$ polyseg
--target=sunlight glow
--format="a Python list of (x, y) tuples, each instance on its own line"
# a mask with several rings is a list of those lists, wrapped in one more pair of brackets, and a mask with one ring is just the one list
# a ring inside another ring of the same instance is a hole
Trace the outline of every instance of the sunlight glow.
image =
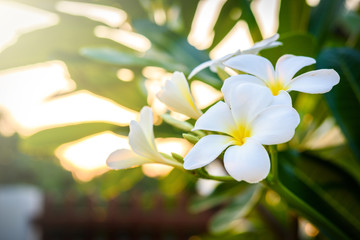
[(191, 84), (191, 91), (195, 101), (198, 107), (201, 109), (205, 108), (209, 106), (219, 100), (223, 97), (222, 93), (209, 85), (204, 83), (205, 82), (197, 81), (193, 81)]
[(360, 2), (359, 0), (346, 0), (345, 5), (346, 9), (349, 10), (355, 11), (359, 8)]
[(105, 26), (98, 26), (94, 29), (94, 33), (96, 37), (110, 39), (135, 50), (141, 52), (145, 52), (151, 48), (151, 42), (144, 36), (140, 34), (133, 32), (125, 30), (119, 29), (110, 28)]
[(319, 234), (319, 230), (316, 227), (309, 223), (306, 223), (304, 229), (304, 230), (307, 236), (308, 235), (310, 237), (315, 237)]
[(306, 2), (309, 6), (314, 7), (318, 5), (320, 1), (321, 0), (306, 0)]
[(176, 153), (181, 156), (185, 156), (187, 153), (192, 147), (192, 145), (186, 140), (182, 138), (156, 138), (155, 140), (157, 147), (160, 153), (161, 152), (170, 155), (171, 155), (171, 151), (172, 152)]
[(329, 117), (309, 136), (306, 137), (303, 142), (305, 142), (306, 148), (311, 149), (321, 149), (334, 146), (338, 146), (344, 144), (346, 141), (340, 129), (336, 124), (334, 118)]
[[(71, 142), (61, 145), (55, 150), (55, 154), (60, 160), (61, 165), (67, 170), (72, 172), (75, 178), (84, 181), (89, 181), (93, 178), (100, 175), (109, 170), (106, 164), (107, 157), (114, 151), (118, 149), (130, 149), (127, 137), (115, 134), (109, 131), (104, 132), (93, 135)], [(170, 155), (172, 151), (184, 156), (190, 149), (192, 145), (185, 140), (177, 138), (159, 138), (155, 140), (159, 151)], [(147, 164), (143, 168), (144, 174), (150, 177), (166, 176), (173, 168), (169, 166), (160, 164)]]
[(164, 10), (165, 9), (159, 8), (154, 10), (154, 20), (156, 23), (156, 24), (160, 25), (164, 25), (166, 21), (166, 14)]
[(224, 0), (204, 0), (200, 1), (196, 10), (194, 18), (192, 24), (191, 30), (188, 36), (188, 40), (190, 44), (191, 44), (197, 48), (202, 50), (208, 48), (212, 43), (214, 35), (213, 28), (218, 18), (221, 9), (223, 5), (226, 1)]
[(145, 82), (145, 86), (147, 91), (147, 96), (148, 94), (147, 101), (148, 103), (152, 108), (154, 115), (154, 124), (157, 124), (161, 122), (161, 118), (159, 116), (163, 114), (167, 111), (167, 106), (157, 99), (156, 94), (160, 91), (163, 84), (166, 80), (171, 78), (172, 74), (168, 72), (166, 72), (163, 68), (155, 67), (145, 67), (142, 72), (143, 76), (147, 78)]
[(133, 71), (129, 69), (125, 68), (122, 68), (117, 71), (117, 76), (121, 81), (128, 82), (132, 81), (134, 79), (135, 75)]
[(227, 54), (234, 52), (239, 49), (243, 50), (251, 47), (253, 44), (252, 38), (247, 24), (245, 21), (241, 20), (236, 24), (233, 28), (217, 46), (210, 52), (210, 56), (212, 59), (216, 58), (220, 58)]
[[(87, 122), (105, 122), (123, 126), (127, 126), (131, 120), (136, 119), (138, 113), (132, 110), (126, 108), (106, 98), (94, 94), (85, 90), (69, 93), (75, 89), (75, 82), (70, 79), (65, 65), (59, 61), (53, 61), (45, 63), (39, 64), (4, 71), (0, 72), (0, 108), (5, 118), (0, 124), (12, 125), (5, 127), (16, 130), (22, 136), (27, 136), (48, 128), (64, 126), (68, 124)], [(10, 132), (5, 131), (4, 134), (9, 135)], [(0, 130), (5, 128), (3, 125)]]
[(273, 36), (277, 31), (279, 23), (278, 19), (280, 7), (280, 0), (256, 0), (251, 3), (251, 8), (253, 12), (260, 29), (263, 38), (267, 38)]
[(118, 27), (126, 21), (127, 17), (126, 12), (120, 9), (103, 5), (79, 2), (67, 1), (61, 1), (56, 4), (56, 9), (61, 12), (73, 15), (86, 17), (90, 19), (104, 23), (112, 27)]
[(82, 139), (64, 144), (60, 146), (55, 150), (55, 154), (60, 160), (61, 165), (67, 170), (72, 172), (75, 178), (84, 181), (89, 181), (94, 177), (102, 174), (107, 171), (106, 160), (111, 153), (117, 149), (122, 148), (129, 149), (128, 138), (124, 136), (117, 135), (109, 131), (108, 131), (86, 137)]
[[(180, 138), (156, 138), (155, 141), (159, 152), (165, 153), (171, 156), (171, 152), (177, 153), (178, 154), (182, 156), (185, 156), (192, 146), (189, 142), (184, 139)], [(142, 167), (143, 173), (149, 177), (161, 177), (165, 176), (169, 174), (173, 168), (173, 167), (167, 165), (161, 164), (144, 164)]]
[(92, 93), (85, 90), (81, 90), (62, 97), (55, 98), (42, 104), (17, 112), (15, 118), (21, 127), (18, 130), (21, 135), (30, 135), (45, 129), (64, 126), (70, 124), (90, 122), (103, 122), (115, 124), (121, 126), (125, 126), (129, 125), (130, 121), (136, 119), (138, 113), (122, 106), (110, 100)]
[(0, 52), (15, 43), (20, 36), (24, 34), (38, 29), (45, 28), (56, 25), (60, 21), (57, 15), (37, 8), (31, 7), (27, 5), (18, 3), (11, 1), (0, 1)]
[(153, 163), (148, 163), (150, 164), (145, 164), (141, 166), (143, 172), (146, 176), (154, 178), (159, 177), (164, 177), (168, 175), (173, 169), (174, 168), (168, 165)]

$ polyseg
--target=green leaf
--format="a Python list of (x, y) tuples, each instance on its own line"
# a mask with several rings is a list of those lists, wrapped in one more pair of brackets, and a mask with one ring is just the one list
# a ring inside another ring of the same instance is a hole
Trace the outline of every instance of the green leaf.
[(305, 32), (307, 29), (310, 13), (310, 6), (303, 0), (295, 0), (291, 1), (281, 1), (279, 17), (279, 24), (278, 33), (281, 34), (289, 32)]
[[(164, 26), (160, 26), (145, 20), (134, 22), (134, 27), (137, 32), (147, 37), (152, 42), (152, 48), (146, 53), (149, 58), (156, 58), (163, 64), (172, 65), (172, 68), (168, 67), (168, 71), (183, 71), (187, 76), (193, 68), (206, 61), (209, 60), (208, 54), (204, 51), (200, 51), (188, 43), (186, 38), (172, 31), (168, 28)], [(213, 73), (209, 70), (205, 70), (196, 75), (196, 79), (200, 80), (218, 89), (220, 89), (222, 85), (222, 81)], [(159, 57), (153, 57), (155, 52)], [(176, 65), (173, 63), (179, 63)]]
[(97, 60), (102, 62), (107, 63), (123, 66), (131, 67), (132, 66), (142, 67), (151, 66), (161, 67), (169, 71), (185, 71), (184, 67), (173, 62), (162, 61), (155, 58), (150, 58), (137, 54), (131, 53), (126, 53), (118, 50), (105, 47), (100, 47), (96, 48), (81, 48), (81, 54), (91, 59)]
[(262, 35), (254, 15), (251, 9), (250, 5), (251, 1), (247, 0), (240, 0), (238, 2), (242, 11), (242, 14), (241, 19), (245, 20), (247, 22), (252, 38), (254, 42), (258, 42), (258, 41), (262, 40)]
[(356, 180), (349, 174), (330, 162), (314, 157), (299, 154), (292, 152), (279, 154), (279, 182), (271, 185), (271, 188), (277, 192), (283, 199), (301, 215), (308, 219), (320, 229), (325, 234), (329, 237), (335, 239), (355, 239), (360, 233), (360, 207), (358, 203), (360, 199), (359, 186)]
[(236, 196), (230, 204), (215, 215), (212, 219), (210, 223), (210, 231), (214, 233), (219, 233), (224, 232), (231, 229), (233, 222), (249, 214), (259, 200), (261, 196), (261, 189), (260, 185), (253, 185), (250, 187), (248, 187), (246, 191)]
[(226, 1), (215, 24), (214, 29), (214, 33), (215, 33), (213, 41), (210, 49), (214, 48), (218, 44), (220, 43), (236, 24), (238, 21), (243, 20), (248, 24), (250, 32), (254, 42), (261, 41), (262, 37), (260, 30), (252, 11), (251, 12), (250, 3), (252, 1), (244, 0), (239, 1)]
[(199, 0), (181, 0), (177, 2), (180, 4), (182, 20), (184, 28), (184, 33), (188, 34), (190, 32), (195, 13), (199, 2)]
[(330, 108), (348, 143), (358, 161), (360, 162), (360, 130), (359, 126), (360, 118), (360, 67), (360, 52), (347, 48), (337, 48), (333, 49), (324, 50), (319, 56), (317, 60), (317, 68), (333, 68), (340, 76), (340, 83), (332, 89), (329, 93), (325, 94), (326, 99)]
[(321, 0), (318, 6), (312, 9), (311, 14), (310, 22), (308, 31), (316, 37), (317, 41), (317, 46), (318, 48), (327, 40), (327, 36), (334, 26), (334, 24), (339, 18), (344, 10), (345, 0)]
[(100, 177), (95, 178), (91, 182), (85, 183), (79, 186), (84, 191), (90, 192), (94, 193), (94, 191), (100, 193), (98, 194), (107, 199), (111, 199), (119, 195), (123, 192), (127, 191), (133, 188), (139, 181), (143, 179), (144, 175), (141, 168), (137, 166), (137, 168), (126, 169), (120, 170), (112, 170), (104, 174)]
[(28, 153), (35, 153), (52, 154), (55, 149), (62, 144), (80, 139), (90, 135), (105, 131), (115, 131), (119, 134), (127, 135), (128, 131), (128, 127), (121, 127), (110, 124), (102, 123), (84, 123), (80, 124), (75, 124), (62, 127), (56, 127), (42, 131), (28, 137), (21, 139), (20, 146), (22, 150)]
[(303, 154), (310, 154), (310, 155), (319, 157), (323, 159), (331, 162), (342, 168), (342, 169), (346, 171), (356, 179), (358, 184), (360, 184), (360, 163), (356, 160), (349, 147), (345, 145), (340, 145), (342, 146), (328, 147), (328, 148), (312, 150), (304, 152)]
[(168, 114), (162, 114), (161, 116), (164, 121), (170, 125), (175, 127), (184, 131), (186, 131), (190, 132), (194, 127), (193, 125), (185, 121), (181, 121), (174, 118)]
[(165, 178), (159, 180), (159, 187), (163, 193), (167, 195), (168, 196), (174, 196), (178, 194), (183, 191), (187, 186), (189, 183), (194, 181), (194, 178), (190, 175), (178, 169), (174, 168)]

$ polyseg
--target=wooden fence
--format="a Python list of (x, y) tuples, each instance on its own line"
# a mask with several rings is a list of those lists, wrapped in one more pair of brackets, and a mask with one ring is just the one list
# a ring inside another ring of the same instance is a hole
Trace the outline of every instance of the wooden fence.
[(45, 203), (43, 215), (34, 220), (34, 224), (41, 232), (42, 239), (119, 239), (124, 240), (131, 239), (159, 239), (170, 240), (187, 239), (207, 231), (207, 224), (213, 212), (209, 211), (198, 214), (191, 214), (188, 210), (188, 205), (189, 199), (184, 195), (180, 195), (169, 207), (164, 198), (157, 194), (150, 196), (152, 204), (146, 208), (144, 207), (143, 196), (139, 193), (134, 193), (126, 199), (120, 197), (112, 200), (104, 204), (97, 203), (94, 199), (89, 197), (80, 202), (70, 198), (66, 199), (63, 204), (56, 204), (48, 197), (45, 198)]

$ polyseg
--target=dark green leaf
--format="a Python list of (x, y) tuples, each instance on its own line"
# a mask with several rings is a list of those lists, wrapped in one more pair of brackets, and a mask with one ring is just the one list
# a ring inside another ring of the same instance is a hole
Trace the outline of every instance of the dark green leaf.
[(315, 36), (318, 41), (317, 42), (318, 47), (322, 45), (326, 39), (332, 27), (335, 27), (334, 23), (337, 21), (344, 10), (344, 6), (345, 0), (321, 0), (318, 6), (312, 9), (310, 21), (309, 26), (309, 32)]
[(332, 89), (329, 93), (325, 94), (326, 99), (333, 114), (342, 131), (346, 138), (349, 145), (358, 161), (360, 161), (360, 130), (359, 126), (360, 118), (360, 67), (360, 52), (347, 48), (338, 48), (325, 50), (319, 55), (317, 61), (317, 68), (333, 68), (340, 76), (340, 83)]
[(310, 6), (303, 0), (294, 0), (292, 1), (281, 1), (279, 17), (279, 26), (278, 33), (281, 34), (289, 32), (305, 32), (307, 29), (309, 19), (310, 11)]
[(331, 163), (314, 157), (292, 153), (284, 153), (279, 155), (279, 173), (280, 183), (272, 185), (272, 188), (292, 206), (297, 211), (312, 222), (325, 234), (334, 239), (353, 239), (360, 234), (360, 209), (359, 200), (360, 202), (359, 186), (356, 180), (352, 178), (349, 174)]

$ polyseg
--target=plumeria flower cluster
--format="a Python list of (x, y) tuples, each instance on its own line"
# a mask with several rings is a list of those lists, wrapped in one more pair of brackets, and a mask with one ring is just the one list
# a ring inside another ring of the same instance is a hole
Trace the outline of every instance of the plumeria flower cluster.
[[(243, 73), (231, 76), (225, 80), (221, 89), (223, 96), (223, 101), (219, 101), (213, 105), (204, 113), (197, 107), (191, 94), (189, 86), (184, 74), (176, 71), (157, 95), (158, 99), (168, 106), (170, 110), (181, 113), (197, 121), (191, 130), (200, 134), (193, 139), (194, 146), (183, 159), (179, 159), (161, 154), (157, 151), (154, 140), (151, 109), (147, 107), (142, 108), (140, 122), (133, 121), (130, 125), (129, 142), (132, 150), (118, 150), (111, 154), (107, 162), (110, 167), (116, 169), (126, 168), (147, 163), (161, 163), (187, 170), (194, 170), (202, 168), (217, 159), (221, 159), (228, 174), (237, 181), (245, 181), (249, 183), (256, 183), (266, 178), (270, 170), (270, 158), (265, 146), (281, 144), (291, 140), (300, 121), (299, 115), (292, 105), (290, 91), (298, 91), (306, 93), (324, 93), (330, 91), (333, 86), (340, 82), (339, 75), (332, 69), (321, 69), (308, 72), (295, 76), (302, 68), (314, 64), (315, 60), (309, 57), (289, 55), (284, 55), (278, 59), (275, 68), (266, 58), (256, 55), (260, 50), (281, 45), (277, 40), (278, 34), (257, 43), (250, 49), (229, 54), (220, 59), (211, 60), (196, 67), (190, 74), (189, 79), (207, 66), (213, 69), (228, 67)], [(189, 122), (183, 124), (188, 128)], [(182, 125), (176, 122), (177, 127)]]

